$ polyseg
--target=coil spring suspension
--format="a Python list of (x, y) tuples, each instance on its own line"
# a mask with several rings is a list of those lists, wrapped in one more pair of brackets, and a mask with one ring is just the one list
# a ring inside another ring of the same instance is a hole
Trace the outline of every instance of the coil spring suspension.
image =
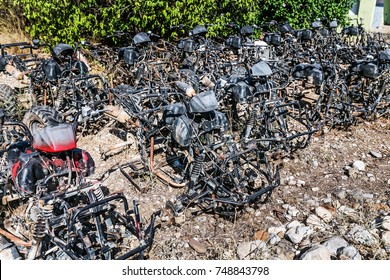
[(46, 219), (51, 218), (53, 213), (54, 206), (51, 204), (47, 204), (42, 207), (42, 216)]
[(191, 173), (191, 181), (193, 181), (195, 183), (199, 177), (202, 171), (204, 158), (204, 153), (197, 154), (194, 160), (193, 167)]
[(256, 120), (257, 113), (258, 109), (256, 105), (252, 111), (249, 117), (248, 123), (247, 124), (245, 132), (245, 138), (244, 138), (246, 142), (249, 141), (249, 138), (251, 131), (255, 124)]
[(41, 215), (40, 215), (34, 225), (31, 232), (32, 232), (32, 236), (35, 241), (39, 241), (43, 239), (45, 235), (46, 225), (45, 218)]
[(98, 187), (97, 188), (93, 190), (93, 192), (96, 198), (96, 201), (102, 201), (100, 200), (104, 199), (104, 194), (101, 187), (100, 186)]

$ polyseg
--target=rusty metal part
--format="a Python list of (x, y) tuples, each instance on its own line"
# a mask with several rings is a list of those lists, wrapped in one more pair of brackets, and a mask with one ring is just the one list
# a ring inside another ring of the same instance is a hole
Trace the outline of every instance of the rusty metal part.
[(149, 164), (150, 172), (161, 179), (166, 182), (173, 187), (180, 188), (187, 186), (187, 182), (182, 183), (178, 183), (174, 182), (167, 176), (159, 171), (158, 171), (154, 169), (154, 137), (151, 137), (150, 140), (150, 153)]
[(32, 242), (31, 241), (29, 242), (24, 241), (10, 233), (0, 228), (0, 234), (9, 239), (10, 241), (19, 246), (30, 247), (32, 246)]

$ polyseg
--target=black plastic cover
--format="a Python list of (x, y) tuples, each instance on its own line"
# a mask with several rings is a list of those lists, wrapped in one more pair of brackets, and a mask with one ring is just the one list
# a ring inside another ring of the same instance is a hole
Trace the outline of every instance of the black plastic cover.
[(120, 48), (118, 55), (120, 59), (123, 59), (126, 64), (130, 65), (134, 65), (138, 58), (138, 54), (137, 53), (133, 48), (125, 47), (124, 48)]
[(279, 31), (284, 34), (285, 33), (292, 33), (293, 31), (293, 30), (287, 21), (286, 23), (284, 23), (281, 27), (280, 25)]
[(241, 34), (244, 35), (250, 35), (254, 33), (254, 29), (253, 26), (243, 26), (240, 31)]
[(73, 49), (70, 45), (62, 43), (60, 43), (54, 46), (52, 51), (54, 56), (57, 57), (61, 56), (66, 57), (72, 56), (74, 54), (74, 50)]
[(197, 25), (197, 27), (196, 25), (192, 31), (192, 35), (194, 35), (205, 36), (208, 32), (207, 28), (205, 26), (201, 25)]
[(215, 110), (211, 112), (210, 113), (209, 118), (201, 123), (200, 128), (203, 132), (208, 132), (214, 130), (219, 130), (224, 131), (228, 130), (229, 127), (228, 120), (225, 114), (219, 111)]
[(218, 102), (214, 91), (210, 90), (199, 94), (194, 96), (189, 102), (189, 112), (192, 113), (202, 113), (207, 112), (218, 109)]
[(148, 34), (144, 32), (141, 32), (137, 34), (133, 37), (133, 41), (134, 45), (137, 45), (145, 43), (151, 42), (151, 40)]
[(174, 104), (169, 105), (164, 109), (163, 114), (163, 119), (166, 125), (172, 125), (175, 120), (179, 117), (186, 114), (187, 111), (185, 105), (181, 103), (176, 103)]
[(343, 28), (342, 32), (343, 34), (357, 36), (359, 33), (359, 28), (356, 26), (350, 26)]
[(306, 30), (302, 30), (302, 40), (311, 40), (313, 37), (312, 31), (307, 29)]
[(328, 37), (329, 35), (329, 30), (325, 28), (324, 28), (320, 30), (320, 34), (324, 37)]
[(312, 22), (312, 28), (317, 29), (322, 27), (322, 22), (319, 20), (315, 20), (317, 21)]
[(15, 187), (16, 187), (19, 193), (23, 195), (34, 194), (36, 193), (36, 184), (38, 180), (45, 178), (45, 175), (41, 161), (37, 152), (26, 154), (28, 153), (21, 153), (17, 162), (13, 165), (12, 172)]
[(232, 36), (228, 37), (226, 41), (226, 45), (227, 45), (231, 47), (236, 49), (240, 49), (242, 46), (242, 41), (241, 37), (235, 36)]
[(376, 78), (378, 75), (379, 74), (377, 65), (371, 62), (363, 64), (361, 68), (362, 72), (361, 71), (362, 76), (369, 78)]
[(3, 57), (0, 57), (0, 71), (4, 71), (5, 69), (5, 65), (6, 67), (7, 63)]
[(313, 84), (318, 85), (322, 84), (323, 80), (323, 76), (322, 67), (318, 64), (312, 64), (302, 63), (300, 64), (299, 64), (293, 68), (292, 76), (296, 79), (302, 79), (307, 78), (308, 82), (312, 83)]
[(88, 67), (83, 61), (77, 60), (73, 60), (71, 64), (73, 71), (77, 70), (76, 71), (77, 74), (84, 75), (88, 74)]
[(282, 39), (280, 34), (276, 33), (274, 34), (273, 34), (271, 38), (271, 42), (270, 43), (275, 46), (279, 46), (281, 43)]
[(189, 53), (194, 52), (196, 48), (196, 44), (195, 41), (189, 38), (179, 41), (178, 48), (184, 50), (182, 51), (187, 52)]
[(172, 136), (173, 138), (180, 146), (185, 147), (189, 146), (191, 142), (191, 138), (192, 138), (196, 131), (195, 127), (192, 124), (194, 123), (186, 116), (184, 115), (179, 117), (173, 122), (172, 129)]
[(54, 59), (48, 59), (50, 60), (45, 60), (42, 65), (43, 69), (44, 72), (47, 79), (47, 80), (51, 82), (56, 81), (60, 78), (61, 72), (59, 65)]
[(235, 101), (239, 103), (246, 103), (247, 101), (247, 97), (251, 95), (251, 93), (249, 85), (243, 81), (241, 81), (239, 82), (231, 88), (232, 94), (232, 96)]
[(273, 72), (272, 71), (269, 65), (264, 61), (261, 61), (252, 66), (252, 67), (250, 70), (251, 77), (264, 77), (272, 75)]
[(390, 49), (385, 49), (387, 50), (380, 51), (379, 54), (379, 60), (386, 61), (390, 61)]

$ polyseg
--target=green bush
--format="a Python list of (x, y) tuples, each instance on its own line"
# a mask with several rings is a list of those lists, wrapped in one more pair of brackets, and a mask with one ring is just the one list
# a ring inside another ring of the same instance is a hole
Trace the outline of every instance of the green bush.
[[(198, 24), (214, 24), (209, 30), (210, 36), (226, 35), (229, 31), (223, 26), (227, 23), (234, 22), (241, 24), (260, 24), (274, 19), (280, 22), (289, 21), (294, 28), (301, 28), (309, 26), (310, 22), (317, 18), (336, 18), (345, 23), (345, 17), (354, 0), (256, 0), (206, 0), (202, 1), (188, 0), (51, 0), (8, 0), (13, 2), (14, 8), (22, 11), (26, 30), (32, 38), (39, 38), (54, 44), (60, 42), (72, 43), (81, 39), (99, 40), (105, 36), (113, 33), (117, 30), (125, 30), (133, 33), (140, 31), (151, 31), (169, 39), (181, 35), (169, 29), (171, 25), (185, 24), (190, 28)], [(6, 0), (1, 0), (0, 5)]]

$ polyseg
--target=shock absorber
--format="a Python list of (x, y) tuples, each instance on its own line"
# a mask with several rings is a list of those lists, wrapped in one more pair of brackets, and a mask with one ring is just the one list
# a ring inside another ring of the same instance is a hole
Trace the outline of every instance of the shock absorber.
[(44, 238), (46, 234), (45, 232), (46, 228), (46, 223), (45, 218), (41, 215), (39, 215), (37, 220), (33, 226), (31, 231), (32, 235), (32, 245), (30, 249), (28, 254), (27, 259), (31, 260), (35, 259), (38, 255), (41, 243), (41, 242)]
[(47, 219), (51, 218), (53, 213), (54, 206), (51, 204), (47, 204), (42, 207), (42, 216)]
[(248, 142), (251, 131), (253, 128), (256, 122), (257, 113), (258, 109), (258, 106), (254, 106), (253, 110), (252, 110), (250, 115), (249, 118), (246, 128), (244, 138), (246, 143), (247, 142)]
[(93, 190), (94, 194), (96, 198), (96, 201), (102, 201), (100, 200), (104, 199), (104, 194), (102, 190), (101, 186), (99, 186)]
[(189, 187), (190, 191), (193, 188), (199, 177), (202, 171), (204, 159), (204, 154), (205, 153), (201, 152), (200, 153), (196, 155), (193, 162), (193, 166), (191, 172)]

